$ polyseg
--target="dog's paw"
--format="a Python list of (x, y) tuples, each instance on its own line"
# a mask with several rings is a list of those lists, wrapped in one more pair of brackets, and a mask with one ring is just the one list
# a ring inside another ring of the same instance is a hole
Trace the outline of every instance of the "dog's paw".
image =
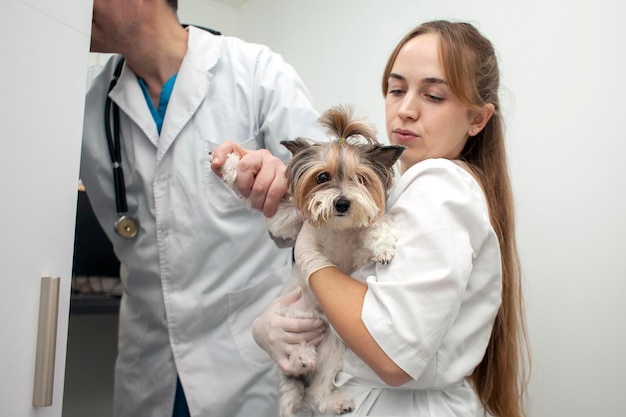
[(371, 259), (380, 264), (387, 264), (391, 262), (396, 252), (396, 245), (398, 237), (393, 218), (389, 215), (385, 215), (381, 221), (366, 231), (364, 238), (364, 246), (370, 250), (372, 255)]
[(372, 259), (374, 261), (381, 264), (389, 264), (392, 260), (395, 255), (395, 248), (387, 248), (387, 249), (375, 254), (374, 255)]
[(345, 397), (338, 405), (335, 410), (336, 414), (341, 415), (339, 414), (344, 414), (352, 412), (355, 408), (355, 404), (351, 398)]
[(233, 186), (235, 182), (237, 175), (237, 166), (240, 158), (238, 154), (234, 153), (227, 154), (226, 160), (221, 168), (221, 173), (223, 181), (228, 185)]
[(323, 414), (332, 414), (339, 415), (349, 413), (355, 410), (355, 406), (354, 402), (351, 397), (343, 393), (339, 390), (334, 390), (331, 394), (324, 398), (318, 403), (316, 408)]

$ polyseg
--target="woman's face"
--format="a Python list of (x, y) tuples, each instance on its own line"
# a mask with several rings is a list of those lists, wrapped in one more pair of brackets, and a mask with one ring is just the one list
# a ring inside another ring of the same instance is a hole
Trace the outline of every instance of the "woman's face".
[(448, 86), (439, 58), (439, 36), (434, 34), (424, 34), (412, 39), (402, 47), (392, 68), (388, 81), (388, 89), (385, 100), (387, 133), (391, 143), (407, 146), (400, 159), (402, 173), (418, 162), (431, 158), (458, 159), (469, 135), (475, 135), (479, 131), (474, 124), (468, 107), (461, 103)]

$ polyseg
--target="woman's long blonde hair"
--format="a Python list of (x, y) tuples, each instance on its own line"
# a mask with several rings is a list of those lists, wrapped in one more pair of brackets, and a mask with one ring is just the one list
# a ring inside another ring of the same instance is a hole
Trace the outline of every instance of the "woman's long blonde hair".
[(467, 163), (482, 185), (488, 204), (491, 223), (499, 240), (502, 262), (502, 303), (496, 317), (490, 340), (483, 360), (468, 377), (475, 389), (486, 411), (497, 417), (521, 417), (526, 416), (524, 402), (530, 367), (530, 357), (526, 332), (523, 298), (521, 288), (521, 268), (516, 246), (514, 214), (514, 201), (510, 181), (504, 139), (504, 129), (498, 96), (499, 82), (499, 69), (494, 49), (490, 41), (482, 36), (472, 24), (443, 21), (432, 21), (416, 27), (401, 40), (390, 56), (383, 75), (382, 87), (385, 97), (388, 90), (388, 78), (400, 50), (408, 41), (422, 34), (431, 33), (438, 34), (440, 41), (440, 58), (447, 82), (455, 95), (472, 111), (477, 111), (487, 103), (492, 103), (495, 108), (494, 114), (481, 132), (476, 136), (469, 139), (461, 154), (461, 159)]

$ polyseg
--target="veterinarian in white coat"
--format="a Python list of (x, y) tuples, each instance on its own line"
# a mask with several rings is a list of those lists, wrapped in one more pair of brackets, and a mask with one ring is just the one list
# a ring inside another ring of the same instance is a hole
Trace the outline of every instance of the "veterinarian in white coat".
[[(348, 277), (329, 262), (314, 244), (312, 226), (306, 224), (299, 234), (295, 249), (296, 264), (318, 299), (330, 323), (348, 347), (342, 368), (335, 377), (334, 384), (354, 399), (354, 409), (347, 415), (445, 417), (482, 417), (485, 409), (496, 417), (524, 417), (522, 392), (525, 381), (520, 364), (524, 364), (524, 330), (519, 268), (514, 235), (513, 202), (507, 171), (502, 122), (498, 106), (498, 67), (492, 45), (468, 23), (428, 22), (407, 34), (392, 53), (383, 78), (387, 131), (391, 143), (408, 147), (400, 157), (401, 177), (388, 198), (388, 212), (395, 218), (398, 235), (396, 254), (390, 264), (367, 266)], [(281, 344), (275, 345), (286, 352), (272, 352), (275, 357), (289, 351)]]
[[(105, 100), (119, 56), (112, 57), (91, 81), (86, 100), (81, 176), (91, 203), (122, 264), (121, 277), (124, 288), (120, 311), (119, 350), (115, 372), (115, 415), (119, 417), (169, 417), (176, 414), (173, 400), (186, 400), (190, 416), (275, 416), (277, 412), (275, 381), (270, 360), (251, 338), (251, 322), (275, 297), (288, 273), (291, 251), (277, 248), (265, 229), (262, 212), (252, 210), (212, 172), (210, 154), (227, 139), (251, 150), (265, 148), (285, 159), (289, 154), (278, 141), (302, 136), (323, 139), (309, 95), (294, 70), (268, 48), (225, 36), (217, 36), (196, 28), (182, 29), (173, 14), (166, 19), (176, 36), (187, 37), (160, 133), (135, 71), (128, 64), (134, 57), (129, 53), (111, 97), (120, 109), (121, 151), (128, 215), (138, 221), (138, 234), (125, 239), (113, 231), (118, 218), (110, 158), (104, 124)], [(95, 17), (109, 16), (105, 8), (116, 2), (95, 0)], [(148, 50), (160, 55), (170, 44)], [(165, 0), (157, 2), (157, 13), (164, 13)], [(141, 10), (141, 16), (150, 16), (155, 10)], [(185, 394), (177, 390), (177, 375)], [(139, 68), (143, 61), (131, 61)]]

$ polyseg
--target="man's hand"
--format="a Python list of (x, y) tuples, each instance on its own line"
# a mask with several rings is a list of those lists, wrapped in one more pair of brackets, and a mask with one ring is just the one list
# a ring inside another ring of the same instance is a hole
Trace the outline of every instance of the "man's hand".
[(271, 217), (276, 213), (279, 203), (287, 191), (285, 179), (285, 165), (280, 159), (274, 156), (266, 149), (250, 151), (233, 142), (224, 142), (213, 152), (211, 168), (214, 172), (221, 177), (221, 168), (228, 154), (235, 152), (241, 157), (237, 167), (237, 176), (235, 182), (236, 188), (243, 197), (248, 198), (252, 207), (262, 211), (266, 217)]

